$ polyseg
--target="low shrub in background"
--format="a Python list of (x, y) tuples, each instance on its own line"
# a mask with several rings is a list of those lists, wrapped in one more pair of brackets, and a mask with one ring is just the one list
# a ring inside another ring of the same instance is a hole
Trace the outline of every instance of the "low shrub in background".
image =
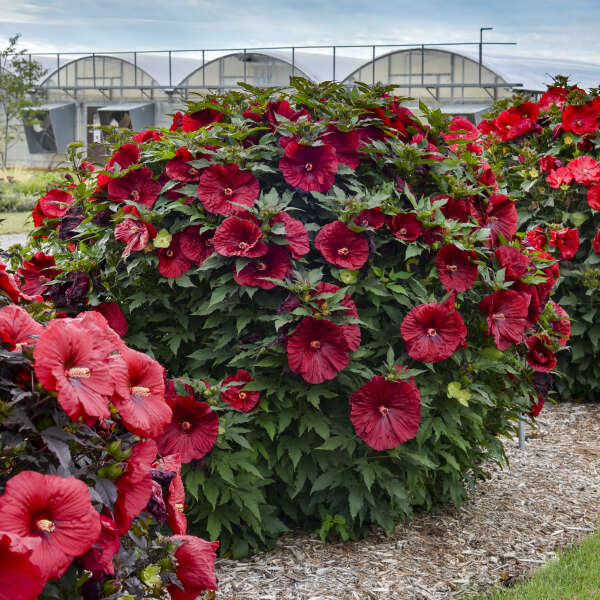
[[(345, 89), (332, 83), (316, 86), (294, 78), (292, 90), (253, 90), (209, 97), (175, 116), (170, 130), (142, 132), (115, 149), (107, 165), (96, 170), (74, 152), (71, 157), (77, 175), (72, 185), (42, 196), (33, 212), (37, 227), (18, 271), (25, 285), (38, 284), (37, 292), (69, 315), (99, 306), (131, 346), (151, 354), (177, 379), (171, 422), (157, 439), (159, 451), (181, 453), (191, 528), (221, 542), (221, 551), (238, 556), (268, 544), (289, 527), (318, 528), (323, 539), (330, 533), (356, 539), (374, 523), (390, 534), (397, 519), (440, 502), (462, 502), (467, 487), (486, 475), (482, 461), (504, 459), (500, 435), (513, 433), (519, 414), (541, 406), (555, 358), (565, 339), (561, 309), (548, 300), (559, 271), (551, 254), (519, 243), (515, 203), (499, 192), (492, 170), (478, 158), (477, 131), (462, 119), (449, 123), (438, 111), (429, 113), (427, 127), (382, 88)], [(218, 439), (209, 453), (215, 425), (211, 415), (218, 415)], [(200, 408), (193, 391), (208, 401)]]
[(65, 182), (65, 173), (54, 171), (35, 171), (19, 169), (9, 169), (4, 173), (0, 173), (0, 212), (18, 212), (31, 211), (41, 196), (51, 189)]

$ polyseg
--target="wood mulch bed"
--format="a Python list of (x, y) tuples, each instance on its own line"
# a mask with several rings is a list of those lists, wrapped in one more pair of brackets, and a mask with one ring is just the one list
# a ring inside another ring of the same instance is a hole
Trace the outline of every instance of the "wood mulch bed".
[(458, 597), (497, 585), (510, 585), (554, 557), (558, 548), (573, 545), (597, 529), (600, 510), (600, 405), (564, 403), (556, 406), (546, 404), (538, 420), (536, 429), (527, 428), (526, 451), (519, 450), (517, 440), (507, 440), (506, 447), (511, 467), (504, 470), (494, 468), (490, 479), (480, 485), (461, 509), (448, 509), (436, 514), (419, 514), (411, 521), (398, 527), (394, 535), (388, 538), (376, 533), (357, 543), (323, 544), (314, 534), (294, 533), (282, 537), (273, 551), (240, 561), (218, 560), (217, 567), (220, 589), (215, 598), (223, 600), (439, 600)]

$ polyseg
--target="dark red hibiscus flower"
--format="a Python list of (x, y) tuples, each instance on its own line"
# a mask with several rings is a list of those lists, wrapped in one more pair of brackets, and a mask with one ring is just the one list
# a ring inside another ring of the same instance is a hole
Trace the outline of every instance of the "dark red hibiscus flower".
[(231, 215), (242, 216), (247, 212), (247, 208), (252, 207), (258, 197), (260, 189), (258, 180), (248, 171), (240, 169), (237, 164), (229, 164), (225, 165), (213, 164), (204, 170), (199, 180), (197, 196), (206, 210), (212, 213), (227, 216)]
[(549, 303), (552, 307), (553, 313), (549, 321), (553, 331), (560, 345), (565, 346), (570, 338), (571, 330), (571, 325), (570, 318), (566, 310), (550, 299)]
[(584, 185), (589, 186), (600, 182), (600, 162), (596, 161), (590, 155), (585, 155), (572, 160), (568, 163), (566, 167), (571, 175), (573, 180)]
[(279, 167), (285, 180), (290, 186), (299, 188), (305, 191), (316, 191), (322, 193), (326, 192), (333, 186), (338, 163), (334, 148), (326, 144), (318, 146), (301, 145), (294, 141), (290, 141), (285, 148), (284, 154), (279, 163)]
[(600, 230), (598, 230), (595, 235), (592, 242), (593, 249), (595, 253), (600, 253)]
[(388, 381), (384, 376), (375, 376), (367, 383), (354, 392), (350, 399), (351, 412), (350, 419), (358, 436), (367, 444), (375, 450), (382, 450), (395, 448), (416, 436), (420, 421), (420, 393), (413, 379), (404, 381)]
[(292, 372), (299, 374), (309, 383), (317, 384), (336, 377), (339, 371), (345, 368), (349, 359), (349, 349), (341, 327), (336, 325), (330, 321), (317, 319), (310, 317), (304, 317), (293, 333), (287, 337), (286, 342), (288, 357), (288, 364)]
[(378, 231), (385, 223), (386, 215), (379, 207), (374, 207), (376, 208), (362, 210), (354, 220), (354, 224), (366, 228), (371, 228)]
[(0, 498), (0, 531), (16, 534), (24, 538), (34, 538), (39, 541), (30, 557), (31, 562), (38, 566), (43, 577), (47, 579), (57, 579), (63, 575), (75, 557), (87, 551), (100, 535), (100, 516), (92, 506), (88, 485), (74, 477), (62, 477), (29, 471), (23, 471), (8, 480), (4, 493)]
[(55, 268), (55, 260), (53, 256), (44, 254), (44, 252), (39, 251), (28, 261), (23, 261), (23, 265), (16, 271), (24, 280), (21, 289), (23, 293), (34, 296), (43, 294), (48, 287), (48, 282), (51, 281), (60, 274), (63, 270)]
[(34, 350), (35, 373), (41, 384), (49, 391), (56, 391), (58, 402), (72, 420), (83, 417), (92, 423), (97, 419), (109, 418), (110, 414), (107, 398), (114, 392), (114, 377), (117, 371), (122, 368), (117, 365), (109, 365), (107, 358), (114, 346), (101, 337), (89, 335), (89, 329), (74, 319), (58, 319), (49, 323), (40, 336)]
[(479, 135), (479, 131), (476, 126), (467, 119), (459, 116), (454, 116), (448, 127), (448, 133), (442, 133), (442, 136), (447, 143), (454, 142), (460, 140), (467, 140), (474, 141), (478, 139)]
[(520, 343), (526, 326), (529, 304), (531, 300), (531, 295), (510, 290), (497, 290), (483, 299), (480, 303), (480, 309), (487, 314), (488, 336), (493, 335), (497, 348), (502, 351), (514, 344)]
[(126, 173), (123, 177), (111, 179), (108, 185), (108, 196), (110, 201), (117, 202), (122, 202), (131, 201), (145, 205), (148, 209), (152, 208), (161, 191), (161, 184), (153, 179), (153, 174), (151, 170), (145, 167)]
[(253, 381), (252, 377), (246, 370), (240, 369), (234, 375), (226, 377), (222, 383), (222, 390), (220, 396), (221, 400), (236, 410), (243, 412), (248, 412), (254, 409), (258, 404), (260, 400), (260, 392), (256, 391), (244, 391), (245, 384)]
[[(210, 108), (206, 108), (191, 114), (185, 113), (181, 120), (181, 128), (183, 132), (193, 132), (198, 130), (203, 127), (206, 127), (223, 119), (224, 114), (217, 110)], [(217, 106), (219, 105), (215, 102), (210, 102)]]
[(426, 362), (439, 362), (448, 358), (460, 347), (465, 345), (466, 341), (467, 330), (459, 313), (451, 307), (435, 303), (418, 305), (410, 311), (403, 320), (400, 328), (402, 337), (409, 355), (415, 360)]
[(472, 260), (474, 256), (471, 252), (461, 250), (454, 245), (450, 244), (443, 247), (439, 250), (435, 260), (439, 275), (440, 280), (447, 291), (463, 292), (472, 288), (478, 274), (478, 269), (476, 264)]
[(176, 278), (184, 274), (191, 268), (192, 264), (183, 251), (181, 246), (182, 232), (179, 232), (172, 237), (170, 244), (168, 248), (162, 248), (157, 251), (159, 261), (158, 268), (161, 275), (166, 278)]
[(216, 229), (213, 239), (213, 245), (216, 252), (226, 257), (239, 256), (253, 258), (262, 256), (267, 253), (268, 247), (266, 243), (260, 240), (263, 235), (261, 230), (255, 223), (250, 220), (236, 217), (229, 217), (222, 222), (220, 226)]
[(238, 272), (234, 270), (234, 280), (240, 285), (256, 287), (267, 290), (272, 289), (276, 286), (275, 282), (270, 281), (264, 278), (269, 278), (281, 280), (285, 279), (290, 270), (290, 261), (289, 256), (285, 249), (287, 247), (270, 244), (266, 254), (258, 258), (253, 259)]
[(447, 198), (447, 203), (440, 208), (441, 212), (447, 220), (455, 220), (461, 222), (467, 222), (469, 214), (466, 200), (459, 198), (453, 198), (446, 195), (437, 195), (432, 198), (432, 203), (438, 200)]
[(213, 238), (215, 230), (208, 230), (200, 234), (200, 226), (190, 226), (181, 232), (181, 236), (179, 240), (179, 246), (185, 257), (194, 264), (199, 266), (214, 253)]
[(21, 307), (14, 305), (8, 305), (0, 308), (0, 339), (8, 341), (12, 349), (19, 351), (28, 346), (34, 346), (38, 338), (45, 329), (38, 323)]
[(114, 302), (105, 302), (93, 307), (93, 310), (98, 312), (104, 316), (107, 321), (109, 326), (121, 337), (125, 336), (128, 330), (128, 323), (122, 310), (118, 304)]
[[(307, 231), (302, 221), (292, 218), (287, 212), (279, 212), (272, 217), (270, 223), (271, 230), (279, 223), (283, 224), (285, 232), (278, 234), (285, 238), (288, 243), (285, 247), (294, 258), (298, 259), (305, 255), (309, 252), (309, 240)], [(273, 233), (278, 231), (277, 227)]]
[(126, 429), (141, 437), (154, 438), (161, 433), (166, 425), (171, 421), (172, 411), (165, 399), (165, 370), (158, 362), (152, 359), (147, 355), (123, 346), (120, 350), (120, 354), (127, 367), (127, 374), (116, 381), (116, 387), (112, 400), (120, 415)]
[(129, 256), (132, 251), (140, 251), (144, 249), (150, 240), (155, 238), (157, 233), (154, 226), (139, 219), (139, 211), (133, 206), (123, 206), (124, 214), (133, 215), (138, 218), (126, 218), (115, 227), (114, 235), (116, 240), (124, 242), (126, 245), (121, 257), (125, 259)]
[(316, 236), (314, 242), (317, 249), (328, 262), (341, 268), (355, 270), (360, 269), (367, 261), (369, 257), (369, 246), (367, 240), (364, 236), (349, 229), (346, 224), (340, 221), (335, 221), (322, 227)]
[(564, 105), (568, 97), (568, 91), (564, 88), (553, 86), (555, 87), (549, 87), (547, 91), (543, 93), (537, 103), (538, 107), (542, 110), (549, 110), (553, 104), (554, 105), (560, 108)]
[(517, 248), (510, 246), (501, 246), (495, 249), (495, 255), (501, 267), (505, 269), (505, 280), (510, 281), (516, 281), (528, 274), (533, 270), (533, 265), (530, 258), (526, 256)]
[(6, 293), (12, 302), (18, 303), (22, 295), (16, 279), (14, 275), (7, 272), (6, 267), (1, 261), (0, 264), (0, 290)]
[(181, 471), (181, 457), (177, 454), (165, 456), (154, 464), (153, 477), (156, 481), (156, 471), (163, 472), (169, 477), (174, 474), (168, 485), (167, 510), (167, 522), (174, 534), (186, 535), (187, 527), (187, 519), (184, 511), (185, 507), (185, 492), (183, 482), (180, 475)]
[(421, 223), (413, 213), (398, 213), (393, 217), (389, 226), (395, 237), (407, 241), (414, 241), (420, 237), (424, 230), (423, 226)]
[(551, 155), (546, 155), (541, 157), (538, 161), (539, 168), (541, 172), (545, 172), (549, 173), (554, 170), (564, 166), (562, 162), (557, 158)]
[(281, 124), (282, 119), (278, 118), (281, 116), (288, 120), (295, 122), (304, 117), (310, 121), (310, 115), (306, 109), (294, 110), (287, 100), (282, 100), (277, 102), (271, 102), (267, 103), (266, 115), (271, 127), (274, 128)]
[(183, 121), (183, 115), (182, 113), (178, 111), (173, 116), (172, 122), (169, 131), (176, 131), (182, 127)]
[(113, 558), (118, 552), (120, 548), (120, 540), (115, 522), (108, 516), (101, 514), (100, 517), (101, 527), (101, 531), (98, 538), (90, 549), (77, 559), (78, 563), (85, 569), (91, 572), (95, 579), (101, 579), (106, 575), (115, 576), (115, 570), (113, 562)]
[(550, 347), (550, 339), (545, 335), (533, 335), (525, 339), (525, 343), (529, 351), (526, 356), (526, 360), (533, 370), (540, 372), (550, 372), (556, 365), (557, 361), (555, 356)]
[(579, 247), (579, 231), (575, 228), (563, 228), (559, 230), (553, 230), (550, 232), (551, 236), (548, 242), (549, 245), (555, 247), (559, 250), (559, 260), (569, 260), (574, 257)]
[(160, 140), (164, 135), (160, 132), (152, 130), (144, 130), (139, 133), (133, 136), (131, 141), (141, 144), (150, 141), (156, 141)]
[(111, 157), (106, 166), (106, 170), (113, 171), (116, 163), (122, 171), (135, 164), (139, 163), (141, 156), (141, 149), (135, 144), (124, 144)]
[(68, 208), (72, 205), (75, 200), (73, 196), (64, 190), (58, 189), (51, 190), (40, 199), (37, 206), (42, 215), (49, 218), (58, 218), (64, 216), (67, 212)]
[(565, 108), (562, 114), (562, 125), (565, 132), (571, 132), (579, 136), (597, 131), (599, 127), (598, 120), (598, 115), (591, 105), (586, 104), (584, 105), (570, 105)]
[(587, 193), (587, 201), (590, 207), (595, 210), (600, 210), (600, 185), (595, 185), (588, 188)]
[(47, 580), (42, 575), (39, 568), (31, 562), (31, 556), (35, 547), (40, 543), (32, 538), (23, 538), (12, 533), (0, 532), (0, 600), (35, 600), (41, 593)]
[(336, 153), (337, 162), (344, 164), (353, 170), (357, 168), (360, 162), (360, 155), (357, 150), (360, 144), (360, 139), (356, 130), (343, 132), (334, 126), (328, 126), (327, 132), (323, 137), (323, 141), (334, 148)]
[(517, 227), (517, 211), (514, 202), (504, 195), (495, 193), (490, 196), (486, 208), (482, 207), (479, 202), (475, 201), (470, 204), (471, 213), (475, 220), (482, 226), (490, 229), (490, 245), (494, 248), (497, 244), (499, 234), (507, 241), (511, 241), (516, 233)]
[(189, 163), (202, 157), (192, 155), (186, 147), (181, 147), (176, 150), (176, 157), (170, 160), (165, 167), (165, 173), (169, 179), (180, 181), (191, 182), (198, 181), (202, 173), (202, 169), (193, 166)]
[(219, 541), (209, 542), (197, 537), (186, 535), (177, 535), (169, 538), (174, 541), (182, 542), (175, 551), (175, 559), (177, 563), (176, 575), (183, 587), (183, 591), (173, 584), (169, 586), (168, 590), (172, 600), (193, 600), (206, 590), (214, 590), (218, 588), (214, 567)]
[(545, 403), (545, 397), (538, 395), (537, 398), (531, 394), (530, 399), (530, 409), (529, 413), (532, 418), (536, 418), (540, 413)]
[(538, 250), (542, 250), (547, 242), (547, 237), (546, 232), (541, 226), (537, 226), (528, 232), (525, 237), (525, 241), (527, 245), (531, 248)]
[(211, 450), (217, 440), (219, 423), (218, 415), (210, 409), (209, 405), (203, 402), (197, 402), (192, 396), (177, 396), (177, 402), (173, 407), (173, 415), (171, 423), (166, 426), (162, 433), (156, 440), (161, 455), (180, 454), (182, 464), (187, 464), (193, 460), (202, 458)]

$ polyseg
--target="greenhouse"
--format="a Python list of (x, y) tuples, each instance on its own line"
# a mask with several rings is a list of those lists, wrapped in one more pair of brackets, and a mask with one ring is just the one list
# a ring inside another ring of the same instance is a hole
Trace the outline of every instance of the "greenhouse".
[(40, 62), (46, 71), (31, 93), (41, 103), (36, 112), (38, 124), (26, 127), (26, 139), (11, 149), (9, 163), (36, 166), (56, 165), (69, 142), (81, 141), (90, 146), (100, 140), (99, 125), (116, 125), (135, 129), (168, 125), (169, 117), (196, 95), (238, 88), (240, 82), (261, 88), (288, 85), (290, 76), (300, 76), (313, 82), (336, 81), (350, 87), (358, 83), (393, 85), (395, 94), (409, 98), (407, 105), (414, 107), (421, 101), (446, 113), (465, 116), (476, 123), (493, 102), (520, 90), (535, 96), (543, 92), (550, 79), (548, 73), (568, 74), (573, 81), (585, 87), (595, 86), (600, 78), (600, 65), (575, 61), (504, 56), (487, 53), (488, 43), (454, 44), (407, 46), (334, 46), (257, 49), (206, 50), (86, 54), (64, 53), (29, 55), (30, 60)]

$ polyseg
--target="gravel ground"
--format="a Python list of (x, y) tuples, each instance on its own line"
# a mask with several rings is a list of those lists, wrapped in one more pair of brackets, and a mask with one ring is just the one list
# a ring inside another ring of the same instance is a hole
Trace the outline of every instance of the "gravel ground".
[(27, 237), (27, 233), (19, 233), (15, 234), (6, 234), (0, 235), (0, 249), (7, 249), (12, 245), (17, 243), (24, 244)]
[(506, 446), (511, 468), (493, 470), (490, 480), (481, 484), (461, 510), (447, 509), (438, 514), (420, 514), (408, 523), (400, 526), (390, 539), (375, 533), (359, 543), (323, 544), (310, 533), (292, 533), (281, 538), (273, 551), (240, 561), (218, 560), (217, 567), (220, 589), (214, 598), (221, 600), (444, 600), (499, 585), (509, 585), (553, 558), (558, 548), (574, 544), (597, 529), (600, 510), (600, 405), (564, 404), (547, 406), (539, 417), (537, 430), (528, 428), (526, 450), (520, 451), (516, 440), (508, 440)]

